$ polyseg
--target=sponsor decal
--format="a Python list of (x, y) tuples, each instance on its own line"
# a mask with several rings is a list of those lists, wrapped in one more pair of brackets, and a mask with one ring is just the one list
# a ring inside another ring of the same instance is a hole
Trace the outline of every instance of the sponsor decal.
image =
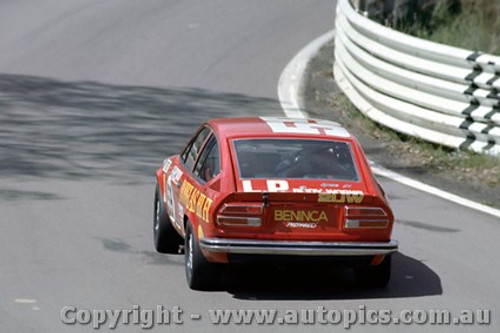
[(286, 227), (293, 228), (304, 228), (311, 229), (316, 228), (317, 224), (318, 223), (306, 223), (292, 222), (288, 222), (286, 225)]
[(329, 183), (323, 183), (319, 186), (322, 187), (337, 187), (335, 188), (339, 187), (339, 184)]
[[(311, 188), (298, 187), (300, 188), (294, 188), (293, 187), (292, 192), (297, 193), (321, 193), (326, 191), (323, 189)], [(334, 190), (325, 190), (327, 191), (332, 191)]]
[[(267, 180), (266, 183), (267, 191), (270, 192), (275, 192), (286, 191), (289, 189), (289, 185), (287, 181), (285, 180)], [(252, 184), (251, 180), (243, 180), (242, 183), (244, 192), (261, 192), (261, 190), (254, 190)]]
[(311, 223), (328, 222), (328, 218), (326, 212), (322, 210), (274, 210), (274, 221), (295, 222), (307, 222)]
[(166, 173), (167, 173), (172, 163), (171, 159), (170, 158), (163, 160), (163, 172)]
[[(318, 202), (333, 203), (362, 203), (364, 196), (364, 192), (357, 190), (322, 188), (308, 188), (304, 185), (290, 189), (288, 181), (284, 180), (266, 180), (266, 184), (267, 192), (284, 192), (290, 190), (294, 193), (309, 193), (318, 194)], [(243, 180), (242, 184), (244, 192), (262, 192), (262, 190), (253, 190), (252, 180)], [(329, 184), (326, 183), (319, 185), (323, 187), (335, 187), (339, 185), (335, 184)], [(342, 186), (345, 188), (351, 188), (350, 184)]]
[(178, 183), (180, 180), (183, 174), (183, 172), (176, 166), (174, 166), (174, 167), (171, 174), (172, 178), (172, 180), (174, 183)]
[(364, 197), (364, 193), (361, 191), (339, 190), (335, 190), (331, 192), (322, 193), (318, 193), (318, 202), (327, 203), (361, 203)]
[(198, 217), (204, 221), (208, 223), (209, 211), (213, 200), (209, 198), (190, 183), (188, 181), (184, 180), (180, 188), (179, 201), (180, 204), (185, 207), (185, 209), (194, 214)]

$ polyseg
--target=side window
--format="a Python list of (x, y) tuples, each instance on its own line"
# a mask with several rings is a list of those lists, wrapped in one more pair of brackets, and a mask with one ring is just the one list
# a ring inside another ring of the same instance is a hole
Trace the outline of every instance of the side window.
[(210, 133), (210, 129), (205, 126), (198, 134), (190, 143), (186, 148), (181, 155), (181, 160), (184, 164), (187, 169), (191, 170), (193, 165), (200, 150), (205, 140)]
[(219, 174), (220, 170), (220, 161), (219, 150), (218, 146), (217, 141), (213, 135), (207, 143), (207, 144), (195, 167), (195, 174), (201, 179), (207, 182)]
[(194, 172), (193, 173), (198, 176), (202, 166), (207, 157), (207, 156), (210, 151), (216, 140), (214, 135), (211, 135), (207, 141), (207, 142), (204, 147), (202, 152), (201, 152), (199, 157), (194, 168)]

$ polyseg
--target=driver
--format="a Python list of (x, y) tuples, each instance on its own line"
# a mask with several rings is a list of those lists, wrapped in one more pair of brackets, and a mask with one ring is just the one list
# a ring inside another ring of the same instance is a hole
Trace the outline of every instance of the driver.
[(286, 176), (293, 178), (305, 178), (309, 176), (316, 178), (334, 178), (336, 173), (342, 169), (339, 163), (336, 153), (332, 147), (328, 147), (313, 145), (304, 145), (300, 153), (292, 162), (292, 164), (286, 172)]

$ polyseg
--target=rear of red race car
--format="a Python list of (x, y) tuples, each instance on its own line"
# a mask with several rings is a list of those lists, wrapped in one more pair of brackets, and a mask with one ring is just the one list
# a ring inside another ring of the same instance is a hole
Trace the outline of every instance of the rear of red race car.
[[(236, 191), (228, 195), (219, 205), (213, 216), (215, 229), (213, 235), (200, 238), (200, 246), (208, 260), (216, 262), (222, 258), (230, 262), (307, 261), (336, 262), (353, 265), (361, 282), (373, 286), (385, 286), (389, 281), (391, 269), (391, 253), (397, 250), (397, 242), (391, 239), (392, 226), (394, 218), (381, 189), (372, 175), (361, 150), (353, 140), (330, 140), (262, 138), (233, 139), (230, 143), (235, 177)], [(225, 254), (226, 258), (219, 256)]]
[[(398, 244), (391, 237), (394, 218), (383, 191), (373, 176), (362, 150), (356, 140), (337, 124), (329, 122), (320, 123), (314, 120), (273, 119), (253, 119), (213, 121), (208, 123), (217, 139), (220, 156), (221, 173), (209, 182), (198, 184), (196, 175), (192, 176), (185, 169), (181, 178), (172, 183), (180, 186), (177, 211), (185, 211), (185, 227), (177, 223), (177, 229), (185, 238), (186, 276), (191, 289), (206, 289), (217, 283), (220, 264), (231, 263), (282, 262), (339, 263), (355, 267), (357, 277), (362, 284), (377, 287), (385, 286), (389, 282), (391, 271), (391, 254), (397, 250)], [(199, 205), (200, 196), (210, 200), (210, 206)], [(173, 178), (167, 172), (163, 178)], [(164, 186), (163, 193), (168, 193)]]

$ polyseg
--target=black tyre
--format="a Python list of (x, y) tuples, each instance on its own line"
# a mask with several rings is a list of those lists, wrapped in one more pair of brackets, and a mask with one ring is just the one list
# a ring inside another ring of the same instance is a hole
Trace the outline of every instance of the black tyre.
[(156, 250), (161, 253), (178, 253), (179, 247), (183, 241), (182, 237), (176, 231), (167, 215), (160, 192), (159, 186), (157, 184), (156, 189), (154, 203), (154, 218), (153, 222), (154, 242)]
[(377, 288), (381, 288), (387, 286), (390, 280), (391, 272), (391, 256), (387, 255), (384, 259), (379, 265), (375, 266), (365, 266), (356, 268), (356, 277), (359, 284), (366, 287)]
[(208, 262), (203, 255), (200, 249), (197, 239), (193, 232), (190, 222), (188, 221), (185, 232), (185, 244), (184, 248), (185, 254), (185, 271), (187, 282), (190, 288), (196, 290), (212, 290), (219, 284), (220, 274), (220, 267), (216, 264)]

